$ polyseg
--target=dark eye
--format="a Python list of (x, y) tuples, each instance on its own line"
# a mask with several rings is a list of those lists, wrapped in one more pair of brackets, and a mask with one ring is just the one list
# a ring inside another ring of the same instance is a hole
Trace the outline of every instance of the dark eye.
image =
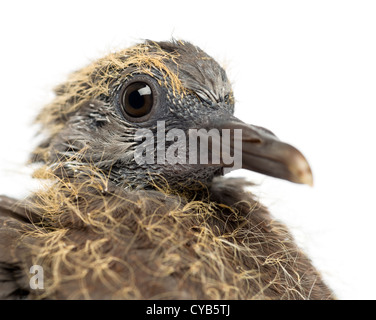
[(142, 117), (150, 113), (152, 109), (154, 103), (153, 98), (153, 94), (152, 90), (148, 84), (144, 82), (133, 82), (126, 87), (122, 94), (121, 101), (122, 106), (125, 113), (132, 117), (139, 118), (137, 117)]

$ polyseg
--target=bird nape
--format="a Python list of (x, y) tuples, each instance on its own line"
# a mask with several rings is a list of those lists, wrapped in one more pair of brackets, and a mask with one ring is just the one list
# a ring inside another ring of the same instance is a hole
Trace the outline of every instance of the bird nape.
[(109, 55), (70, 75), (66, 82), (55, 89), (56, 98), (41, 110), (36, 119), (44, 139), (32, 153), (30, 161), (39, 165), (34, 175), (45, 186), (19, 202), (3, 195), (0, 200), (0, 299), (32, 299), (333, 299), (334, 295), (310, 260), (298, 246), (285, 225), (275, 220), (268, 211), (246, 188), (252, 184), (244, 179), (222, 177), (227, 171), (242, 168), (298, 183), (312, 184), (312, 175), (307, 161), (297, 149), (281, 141), (268, 130), (247, 124), (234, 117), (234, 96), (227, 75), (217, 62), (199, 48), (187, 42), (174, 40), (170, 42), (148, 41)]

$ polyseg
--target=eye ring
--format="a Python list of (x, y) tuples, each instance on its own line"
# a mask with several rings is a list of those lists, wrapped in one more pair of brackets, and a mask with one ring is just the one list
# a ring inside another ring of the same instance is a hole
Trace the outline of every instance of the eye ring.
[(158, 103), (159, 97), (157, 86), (154, 80), (147, 76), (139, 75), (135, 75), (132, 79), (125, 82), (119, 93), (118, 100), (122, 114), (128, 120), (135, 122), (142, 122), (147, 120), (154, 113)]

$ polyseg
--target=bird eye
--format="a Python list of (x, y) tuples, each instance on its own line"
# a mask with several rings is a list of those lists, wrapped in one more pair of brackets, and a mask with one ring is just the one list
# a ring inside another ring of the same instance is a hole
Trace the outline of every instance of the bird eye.
[(153, 105), (153, 94), (152, 90), (148, 84), (144, 82), (133, 82), (126, 87), (122, 94), (121, 101), (122, 106), (126, 114), (132, 117), (138, 118), (149, 114), (152, 109)]

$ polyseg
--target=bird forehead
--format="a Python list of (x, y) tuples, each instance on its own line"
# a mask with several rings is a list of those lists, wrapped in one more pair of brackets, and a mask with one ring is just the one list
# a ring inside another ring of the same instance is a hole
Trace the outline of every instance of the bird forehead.
[(166, 52), (176, 54), (176, 59), (169, 59), (165, 61), (167, 67), (177, 75), (184, 88), (188, 90), (193, 91), (198, 95), (204, 98), (217, 102), (221, 101), (224, 96), (231, 92), (231, 85), (224, 70), (213, 58), (197, 47), (188, 42), (178, 41), (174, 41), (170, 42), (160, 42), (156, 43), (157, 46)]

